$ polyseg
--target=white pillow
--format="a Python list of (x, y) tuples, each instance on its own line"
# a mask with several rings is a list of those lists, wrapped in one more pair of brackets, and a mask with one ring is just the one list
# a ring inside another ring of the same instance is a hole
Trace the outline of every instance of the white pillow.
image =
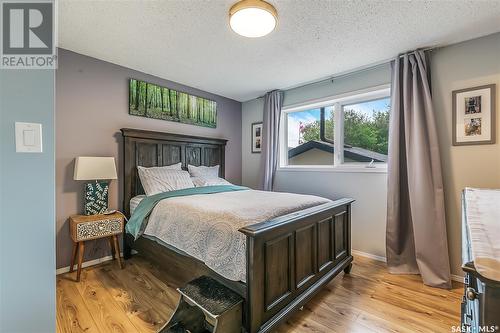
[(197, 187), (209, 186), (222, 185), (232, 185), (231, 183), (222, 178), (216, 177), (191, 177), (193, 184)]
[(198, 166), (188, 165), (188, 170), (191, 176), (194, 177), (216, 178), (219, 176), (219, 165), (214, 166), (210, 167), (204, 166)]
[(182, 169), (182, 162), (180, 162), (178, 163), (166, 166), (156, 167), (146, 167), (138, 166), (139, 169), (139, 167), (141, 168), (151, 170), (176, 170), (181, 171)]
[(176, 170), (163, 167), (158, 167), (148, 168), (137, 166), (140, 179), (146, 195), (150, 196), (158, 193), (195, 187), (188, 172), (181, 170)]

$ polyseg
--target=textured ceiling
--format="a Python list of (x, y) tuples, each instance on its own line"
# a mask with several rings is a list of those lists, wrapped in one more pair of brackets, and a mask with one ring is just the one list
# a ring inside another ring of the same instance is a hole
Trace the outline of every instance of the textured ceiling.
[(275, 31), (264, 38), (249, 39), (237, 35), (230, 30), (227, 17), (228, 9), (237, 0), (86, 1), (59, 0), (59, 46), (77, 52), (241, 101), (249, 100), (275, 88), (287, 88), (390, 58), (403, 51), (421, 47), (445, 45), (500, 31), (500, 1), (340, 1), (318, 0), (270, 0), (278, 10), (279, 22)]

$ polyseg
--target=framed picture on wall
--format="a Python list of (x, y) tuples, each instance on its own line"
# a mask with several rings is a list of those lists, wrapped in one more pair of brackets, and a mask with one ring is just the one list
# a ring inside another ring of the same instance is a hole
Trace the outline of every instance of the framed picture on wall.
[(262, 122), (257, 122), (259, 123), (254, 123), (251, 125), (252, 127), (251, 141), (252, 145), (252, 153), (261, 153), (262, 149), (261, 144), (262, 146)]
[(217, 103), (211, 100), (143, 81), (134, 79), (129, 79), (129, 114), (131, 115), (177, 122), (199, 126), (217, 128)]
[(482, 86), (458, 90), (452, 92), (452, 103), (453, 133), (452, 138), (454, 146), (463, 145), (495, 144), (496, 122), (495, 118), (496, 84), (491, 84)]

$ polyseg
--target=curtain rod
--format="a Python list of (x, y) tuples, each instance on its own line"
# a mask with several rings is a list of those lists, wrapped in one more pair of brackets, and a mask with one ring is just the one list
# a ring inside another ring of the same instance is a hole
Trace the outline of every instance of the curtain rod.
[[(292, 90), (306, 87), (323, 83), (328, 81), (332, 82), (336, 79), (353, 75), (358, 74), (362, 72), (373, 70), (386, 65), (390, 63), (394, 58), (391, 58), (374, 63), (364, 66), (358, 67), (354, 69), (338, 73), (338, 74), (330, 76), (327, 78), (319, 80), (320, 81), (309, 82), (301, 85), (288, 87), (280, 90)], [(401, 58), (407, 55), (416, 53), (418, 51), (430, 52), (437, 48), (434, 47), (425, 48), (419, 49), (409, 52), (402, 53), (397, 56)], [(265, 97), (265, 95), (260, 95), (257, 99)]]

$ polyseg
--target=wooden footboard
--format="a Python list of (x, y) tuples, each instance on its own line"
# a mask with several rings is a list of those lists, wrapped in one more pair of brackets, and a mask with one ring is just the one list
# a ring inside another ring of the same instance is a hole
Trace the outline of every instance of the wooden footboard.
[(245, 307), (245, 326), (247, 333), (268, 332), (295, 310), (299, 308), (323, 286), (344, 269), (348, 271), (352, 262), (350, 232), (350, 219), (352, 199), (343, 199), (304, 210), (240, 229), (247, 236), (247, 296)]

